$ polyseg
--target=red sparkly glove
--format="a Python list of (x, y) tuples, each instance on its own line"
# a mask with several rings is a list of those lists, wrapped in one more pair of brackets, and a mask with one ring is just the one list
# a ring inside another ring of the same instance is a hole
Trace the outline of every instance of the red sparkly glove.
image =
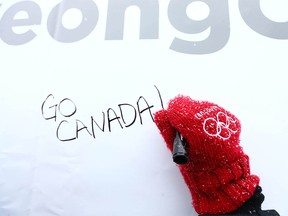
[(205, 101), (197, 101), (185, 96), (178, 96), (169, 102), (168, 109), (159, 111), (155, 113), (155, 122), (169, 149), (173, 151), (173, 143), (177, 130), (187, 142), (187, 150), (189, 157), (189, 163), (178, 166), (191, 193), (194, 207), (198, 214), (222, 214), (231, 212), (242, 206), (253, 194), (259, 183), (259, 177), (250, 174), (249, 159), (242, 149), (239, 138), (241, 127), (239, 120), (234, 115), (215, 104)]

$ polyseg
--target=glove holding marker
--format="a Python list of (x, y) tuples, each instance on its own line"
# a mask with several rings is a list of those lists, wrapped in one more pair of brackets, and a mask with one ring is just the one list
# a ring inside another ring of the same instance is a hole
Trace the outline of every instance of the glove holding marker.
[[(163, 109), (155, 113), (155, 122), (169, 149), (175, 154), (175, 148), (176, 144), (184, 140), (186, 144), (184, 154), (182, 154), (184, 148), (180, 147), (180, 154), (188, 157), (187, 159), (181, 160), (178, 166), (191, 193), (192, 197), (193, 205), (197, 213), (202, 214), (222, 215), (224, 214), (233, 215), (245, 215), (246, 211), (251, 215), (261, 215), (261, 207), (264, 197), (259, 186), (259, 177), (250, 173), (249, 158), (243, 151), (242, 147), (239, 145), (241, 128), (240, 121), (232, 114), (216, 104), (210, 102), (193, 100), (189, 97), (185, 96), (178, 96), (169, 102), (167, 110)], [(280, 215), (272, 209), (273, 214), (262, 214), (265, 215)], [(242, 214), (242, 208), (244, 213)]]

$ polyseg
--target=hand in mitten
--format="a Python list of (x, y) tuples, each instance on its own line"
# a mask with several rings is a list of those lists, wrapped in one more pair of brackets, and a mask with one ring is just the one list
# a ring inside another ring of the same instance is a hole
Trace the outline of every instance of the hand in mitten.
[(169, 149), (173, 151), (173, 143), (176, 133), (180, 133), (187, 143), (187, 149), (189, 157), (189, 163), (178, 166), (191, 193), (194, 207), (198, 214), (222, 214), (234, 211), (243, 205), (254, 193), (259, 183), (259, 177), (250, 174), (249, 159), (239, 144), (240, 140), (241, 125), (239, 121), (234, 115), (217, 105), (206, 101), (197, 101), (185, 96), (178, 96), (169, 102), (167, 110), (161, 110), (155, 113), (155, 122)]

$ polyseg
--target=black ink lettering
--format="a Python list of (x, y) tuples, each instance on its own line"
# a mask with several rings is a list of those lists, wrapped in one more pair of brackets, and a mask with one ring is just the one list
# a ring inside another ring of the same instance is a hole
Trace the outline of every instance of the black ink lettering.
[[(119, 120), (120, 117), (118, 116), (117, 115), (115, 111), (111, 108), (110, 107), (107, 111), (108, 126), (109, 132), (111, 132), (111, 122), (115, 120), (117, 120), (121, 128), (123, 129), (123, 126), (122, 126), (120, 121)], [(115, 117), (115, 118), (110, 119), (110, 111), (112, 111), (114, 113)]]
[[(94, 116), (90, 116), (91, 129), (88, 123), (88, 127), (80, 120), (75, 118), (75, 113), (77, 112), (77, 108), (75, 104), (71, 99), (67, 98), (62, 99), (59, 103), (57, 103), (53, 94), (49, 94), (44, 101), (41, 106), (42, 117), (46, 120), (54, 119), (55, 123), (57, 119), (57, 125), (56, 135), (57, 139), (63, 142), (71, 141), (79, 138), (80, 131), (86, 130), (86, 134), (87, 133), (95, 139), (96, 137), (96, 130), (100, 129), (102, 132), (106, 132), (105, 127), (106, 121), (108, 121), (108, 129), (110, 133), (112, 130), (111, 125), (113, 121), (117, 121), (121, 129), (130, 127), (135, 123), (137, 119), (137, 115), (139, 115), (141, 126), (143, 123), (143, 112), (149, 111), (151, 119), (154, 123), (154, 118), (152, 113), (152, 109), (155, 105), (150, 105), (144, 97), (140, 96), (136, 102), (136, 105), (128, 103), (119, 103), (118, 106), (119, 111), (112, 108), (108, 108), (106, 113), (102, 111), (102, 118), (96, 120)], [(158, 94), (158, 98), (156, 102), (159, 100), (158, 105), (160, 104), (163, 109), (164, 109), (162, 97), (160, 92), (156, 85), (154, 85), (155, 89), (156, 89)]]
[[(81, 121), (77, 119), (76, 120), (76, 138), (78, 138), (78, 135), (80, 131), (84, 129), (88, 132), (91, 137), (92, 135), (89, 131), (86, 125)], [(79, 128), (79, 123), (82, 124), (82, 127)]]
[(155, 90), (157, 90), (160, 101), (162, 109), (164, 109), (162, 97), (160, 92), (156, 85), (153, 86), (157, 89)]
[(64, 142), (67, 141), (71, 141), (76, 139), (76, 137), (69, 138), (65, 139), (60, 138), (59, 134), (59, 130), (63, 123), (68, 123), (69, 125), (69, 122), (65, 120), (62, 120), (59, 124), (56, 131), (56, 135), (59, 140)]
[(48, 111), (49, 110), (52, 108), (53, 108), (52, 112), (53, 112), (49, 117), (45, 116), (46, 111), (44, 111), (44, 110), (46, 106), (47, 100), (52, 97), (54, 100), (54, 96), (51, 94), (49, 94), (42, 104), (41, 109), (42, 115), (45, 120), (55, 119), (53, 120), (56, 121), (57, 115), (57, 104), (55, 104), (51, 106), (48, 107)]
[[(134, 124), (135, 120), (136, 122), (137, 113), (135, 107), (133, 105), (125, 103), (121, 104), (118, 105), (120, 110), (121, 117), (125, 125), (125, 127), (129, 127)], [(126, 121), (125, 121), (122, 108), (124, 106), (128, 107), (126, 106), (133, 108), (134, 112), (134, 117), (130, 124), (126, 124)]]
[[(144, 111), (149, 110), (149, 112), (153, 122), (154, 122), (154, 120), (153, 116), (151, 112), (151, 108), (155, 107), (153, 105), (149, 106), (148, 102), (146, 100), (143, 96), (140, 96), (137, 102), (137, 106), (140, 119), (140, 123), (143, 124), (142, 120), (142, 116), (141, 115)], [(141, 99), (145, 101), (143, 102), (145, 102), (147, 106), (146, 108), (141, 110), (140, 112), (140, 109), (139, 104)]]
[(94, 124), (96, 124), (99, 129), (104, 132), (105, 128), (105, 114), (106, 113), (102, 112), (102, 120), (103, 118), (102, 123), (103, 121), (102, 126), (101, 128), (98, 123), (95, 121), (93, 116), (91, 116), (91, 121), (92, 133), (94, 138), (96, 137), (95, 135)]
[[(73, 116), (76, 112), (77, 111), (77, 107), (76, 106), (72, 100), (68, 98), (65, 98), (61, 101), (60, 102), (58, 106), (58, 109), (62, 116), (63, 115), (65, 117), (69, 117)], [(72, 109), (73, 109), (70, 114), (63, 114), (62, 110), (61, 112), (61, 108), (62, 104), (66, 101), (67, 101), (71, 103), (73, 107)]]

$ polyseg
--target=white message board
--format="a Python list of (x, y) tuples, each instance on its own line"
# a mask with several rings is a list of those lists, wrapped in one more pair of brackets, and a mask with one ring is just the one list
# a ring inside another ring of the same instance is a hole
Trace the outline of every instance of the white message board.
[(0, 75), (0, 216), (114, 216), (118, 215), (157, 216), (190, 216), (197, 215), (191, 204), (191, 196), (183, 179), (154, 123), (153, 113), (167, 107), (169, 100), (180, 94), (187, 95), (194, 99), (214, 102), (235, 114), (242, 122), (241, 144), (250, 158), (251, 172), (260, 177), (265, 199), (262, 209), (275, 209), (282, 215), (287, 215), (286, 196), (288, 192), (286, 167), (287, 163), (288, 101), (287, 95), (288, 14), (288, 2), (284, 0), (240, 0), (236, 1), (220, 0), (144, 0), (65, 0), (35, 1), (1, 0), (0, 5), (0, 56), (1, 62)]

